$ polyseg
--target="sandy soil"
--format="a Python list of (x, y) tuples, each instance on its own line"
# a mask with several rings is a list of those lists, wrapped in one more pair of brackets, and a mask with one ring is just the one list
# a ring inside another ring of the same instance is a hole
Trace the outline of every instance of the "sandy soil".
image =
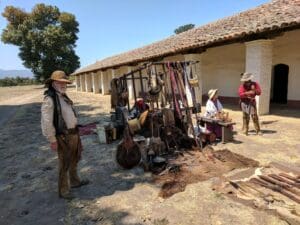
[[(93, 183), (74, 192), (76, 199), (69, 201), (58, 199), (57, 192), (57, 155), (51, 151), (47, 142), (42, 136), (40, 128), (40, 108), (44, 89), (40, 86), (29, 87), (0, 88), (0, 137), (0, 199), (1, 203), (0, 212), (0, 224), (111, 224), (130, 225), (147, 224), (151, 225), (184, 224), (214, 224), (289, 224), (286, 220), (277, 216), (270, 212), (258, 210), (213, 191), (211, 185), (215, 178), (187, 185), (185, 191), (176, 194), (167, 199), (159, 198), (160, 186), (152, 182), (151, 174), (143, 172), (142, 168), (136, 168), (126, 171), (120, 169), (116, 164), (113, 158), (113, 153), (117, 143), (108, 145), (99, 143), (96, 135), (82, 136), (84, 149), (83, 159), (80, 163), (80, 176), (89, 178)], [(217, 150), (226, 148), (234, 152), (259, 161), (261, 165), (266, 165), (272, 161), (283, 162), (300, 165), (300, 144), (298, 133), (300, 126), (300, 112), (278, 108), (272, 110), (272, 114), (260, 118), (264, 135), (259, 137), (254, 135), (244, 136), (239, 133), (241, 126), (241, 114), (236, 106), (224, 106), (237, 123), (236, 128), (235, 142), (213, 146)], [(80, 123), (84, 124), (96, 121), (102, 123), (109, 120), (109, 97), (87, 93), (77, 93), (71, 88), (69, 94), (74, 101), (80, 117)]]

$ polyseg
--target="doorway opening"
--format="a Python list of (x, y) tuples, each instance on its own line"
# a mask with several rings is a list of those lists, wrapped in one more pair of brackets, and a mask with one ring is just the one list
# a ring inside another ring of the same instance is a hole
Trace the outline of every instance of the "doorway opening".
[(287, 65), (283, 64), (278, 64), (274, 66), (273, 79), (272, 92), (272, 96), (271, 101), (273, 103), (285, 104), (287, 103), (288, 85), (288, 78), (289, 68)]

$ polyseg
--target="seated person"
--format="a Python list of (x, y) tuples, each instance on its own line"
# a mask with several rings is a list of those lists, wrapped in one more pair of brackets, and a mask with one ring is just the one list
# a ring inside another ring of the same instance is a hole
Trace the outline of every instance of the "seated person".
[[(214, 118), (218, 118), (218, 115), (222, 113), (223, 106), (222, 105), (218, 99), (218, 89), (211, 89), (210, 91), (209, 89), (208, 96), (209, 98), (206, 104), (206, 110), (204, 115), (205, 117)], [(217, 124), (207, 123), (207, 130), (214, 133), (215, 134), (217, 138), (221, 138), (222, 134), (221, 126)]]
[(223, 107), (218, 98), (218, 89), (211, 89), (210, 91), (209, 89), (208, 95), (209, 99), (207, 100), (205, 112), (204, 116), (206, 117), (213, 118), (218, 117), (218, 114), (222, 113)]
[(149, 107), (144, 101), (142, 98), (138, 98), (135, 103), (135, 104), (131, 110), (130, 110), (128, 119), (130, 119), (139, 118), (142, 113), (149, 109)]

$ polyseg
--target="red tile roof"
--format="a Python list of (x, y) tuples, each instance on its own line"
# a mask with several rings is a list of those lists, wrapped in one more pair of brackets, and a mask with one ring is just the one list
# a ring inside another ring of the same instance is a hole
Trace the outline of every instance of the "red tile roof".
[(110, 57), (104, 59), (95, 63), (80, 69), (74, 72), (73, 75), (104, 69), (136, 63), (144, 61), (150, 61), (170, 55), (182, 53), (186, 53), (194, 49), (198, 49), (199, 50), (218, 45), (223, 45), (227, 43), (252, 40), (267, 37), (262, 35), (268, 35), (289, 30), (300, 28), (300, 0), (275, 0), (270, 2), (249, 10), (237, 14), (187, 31), (177, 35), (172, 36), (163, 40), (120, 54)]

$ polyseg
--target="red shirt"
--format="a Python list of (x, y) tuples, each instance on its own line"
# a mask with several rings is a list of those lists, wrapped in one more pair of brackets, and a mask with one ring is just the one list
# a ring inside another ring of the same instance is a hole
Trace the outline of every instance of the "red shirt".
[(239, 88), (239, 95), (242, 101), (251, 101), (251, 100), (255, 102), (255, 96), (257, 95), (261, 95), (261, 90), (260, 85), (256, 82), (252, 82), (252, 85), (255, 85), (255, 93), (253, 94), (248, 94), (248, 95), (244, 93), (251, 90), (251, 88), (247, 89), (245, 88), (244, 84), (241, 84)]

